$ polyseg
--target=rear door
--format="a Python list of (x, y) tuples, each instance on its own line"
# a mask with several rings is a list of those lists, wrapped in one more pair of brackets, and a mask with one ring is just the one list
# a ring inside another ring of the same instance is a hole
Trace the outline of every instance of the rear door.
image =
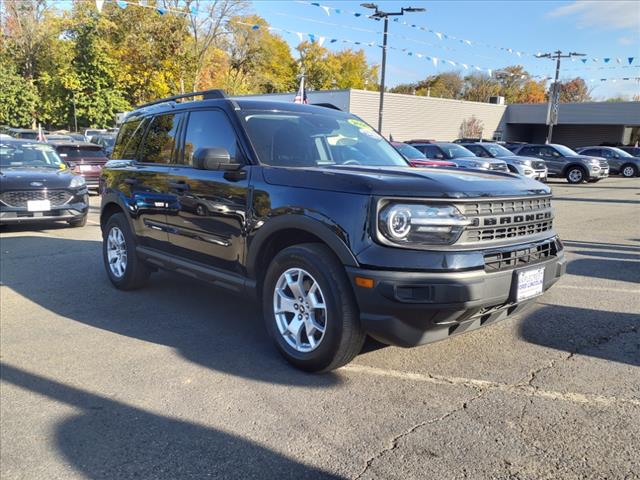
[(178, 210), (167, 216), (170, 227), (169, 239), (172, 245), (177, 248), (180, 255), (201, 263), (218, 268), (243, 274), (241, 264), (244, 254), (245, 226), (249, 189), (249, 167), (245, 166), (238, 171), (206, 170), (194, 168), (194, 153), (201, 148), (225, 148), (233, 161), (244, 164), (245, 155), (239, 145), (235, 129), (224, 111), (214, 108), (194, 110), (188, 113), (183, 134), (183, 145), (180, 152), (178, 164), (171, 166), (169, 177), (169, 192), (178, 198)]

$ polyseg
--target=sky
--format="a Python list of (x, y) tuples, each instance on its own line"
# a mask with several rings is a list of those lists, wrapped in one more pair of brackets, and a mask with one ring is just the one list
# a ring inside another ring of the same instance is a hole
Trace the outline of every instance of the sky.
[[(408, 13), (389, 24), (386, 84), (390, 86), (416, 81), (439, 72), (457, 70), (463, 73), (476, 71), (471, 65), (494, 71), (506, 66), (520, 64), (533, 75), (553, 76), (556, 61), (535, 58), (534, 54), (556, 51), (585, 53), (587, 62), (583, 63), (580, 58), (562, 61), (560, 79), (579, 77), (586, 79), (595, 99), (640, 94), (640, 83), (636, 81), (621, 81), (621, 77), (640, 77), (640, 2), (607, 0), (549, 1), (413, 1), (377, 1), (380, 10), (392, 12), (408, 6), (426, 8), (424, 13)], [(363, 48), (370, 62), (380, 64), (383, 23), (367, 18), (368, 11), (356, 1), (337, 1), (253, 0), (252, 11), (265, 18), (271, 27), (291, 32), (276, 31), (290, 44), (293, 52), (300, 39), (299, 31), (307, 41), (309, 32), (317, 39), (324, 36), (323, 45), (333, 50), (348, 48)], [(355, 41), (366, 43), (374, 42), (374, 46), (354, 45)], [(619, 80), (602, 82), (602, 78)], [(470, 70), (465, 70), (460, 64), (466, 64)], [(635, 57), (629, 66), (628, 57)], [(421, 30), (411, 24), (433, 31)], [(457, 64), (453, 67), (446, 59)], [(611, 58), (607, 64), (603, 58)], [(363, 13), (358, 18), (354, 13)]]

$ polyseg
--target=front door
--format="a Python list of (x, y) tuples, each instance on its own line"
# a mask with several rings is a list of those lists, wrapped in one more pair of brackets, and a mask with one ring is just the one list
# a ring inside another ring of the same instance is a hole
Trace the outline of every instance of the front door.
[(244, 157), (239, 148), (236, 134), (226, 114), (218, 109), (193, 110), (188, 114), (184, 136), (184, 146), (180, 155), (181, 160), (169, 170), (169, 192), (178, 198), (178, 210), (167, 217), (170, 226), (169, 239), (179, 255), (207, 265), (242, 274), (242, 263), (244, 252), (245, 226), (248, 201), (250, 167), (246, 166), (237, 171), (205, 170), (192, 167), (194, 153), (201, 148), (223, 147), (229, 152), (231, 159), (241, 163)]

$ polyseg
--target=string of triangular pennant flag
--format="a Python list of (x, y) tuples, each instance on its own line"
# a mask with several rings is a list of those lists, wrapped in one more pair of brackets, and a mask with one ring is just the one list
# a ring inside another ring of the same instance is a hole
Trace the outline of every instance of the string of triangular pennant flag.
[[(428, 33), (432, 34), (440, 40), (447, 40), (454, 41), (467, 46), (481, 46), (494, 49), (521, 57), (526, 56), (538, 56), (540, 52), (535, 53), (517, 49), (490, 44), (483, 42), (461, 38), (450, 34), (434, 30), (430, 28), (406, 21), (396, 16), (392, 21), (401, 25)], [(367, 18), (369, 14), (323, 5), (318, 2), (300, 0), (296, 0), (297, 3), (321, 8), (329, 17), (333, 11), (334, 14), (345, 14), (359, 18)], [(579, 59), (584, 63), (591, 62), (602, 62), (606, 64), (613, 61), (620, 63), (626, 61), (630, 66), (637, 58), (633, 56), (623, 58), (619, 57), (605, 57), (601, 58), (593, 57)], [(375, 17), (374, 20), (380, 20)]]

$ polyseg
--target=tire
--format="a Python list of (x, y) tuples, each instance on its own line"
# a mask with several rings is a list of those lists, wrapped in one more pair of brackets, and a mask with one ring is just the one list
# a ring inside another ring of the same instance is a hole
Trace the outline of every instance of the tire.
[[(358, 307), (349, 281), (343, 266), (330, 249), (322, 244), (309, 243), (289, 247), (278, 253), (269, 266), (263, 282), (262, 294), (263, 312), (267, 330), (273, 339), (279, 351), (288, 362), (300, 369), (310, 372), (327, 372), (345, 365), (360, 353), (366, 336), (360, 324)], [(303, 276), (302, 289), (306, 295), (301, 302), (295, 302), (293, 291), (287, 285), (296, 284)], [(296, 319), (296, 314), (300, 314), (298, 318), (299, 344), (297, 348), (293, 343), (298, 343), (291, 327)], [(286, 305), (291, 309), (284, 313), (276, 313), (276, 302), (281, 302), (281, 309)], [(314, 296), (316, 305), (323, 304), (324, 308), (313, 308)], [(286, 272), (295, 282), (287, 283)], [(313, 326), (309, 330), (309, 314)], [(324, 327), (322, 333), (314, 326)], [(312, 281), (319, 287), (316, 291)]]
[[(131, 290), (143, 287), (148, 281), (151, 271), (143, 261), (137, 256), (135, 239), (127, 221), (123, 213), (116, 213), (109, 218), (103, 231), (103, 259), (106, 271), (110, 280), (115, 287), (122, 290)], [(124, 264), (120, 263), (121, 270), (111, 265), (110, 258), (109, 251), (113, 243), (111, 235), (121, 241), (119, 251), (124, 253)]]
[(630, 178), (638, 176), (639, 172), (638, 167), (632, 164), (626, 164), (621, 167), (620, 172), (621, 175), (626, 178)]
[(600, 178), (596, 178), (592, 179), (590, 179), (589, 178), (588, 183), (596, 183), (600, 181), (602, 179)]
[(78, 219), (69, 220), (67, 223), (72, 227), (83, 227), (86, 225), (88, 216), (86, 213), (85, 215)]
[(568, 169), (565, 176), (569, 184), (579, 184), (583, 182), (588, 179), (588, 174), (584, 168), (577, 166), (573, 166)]

